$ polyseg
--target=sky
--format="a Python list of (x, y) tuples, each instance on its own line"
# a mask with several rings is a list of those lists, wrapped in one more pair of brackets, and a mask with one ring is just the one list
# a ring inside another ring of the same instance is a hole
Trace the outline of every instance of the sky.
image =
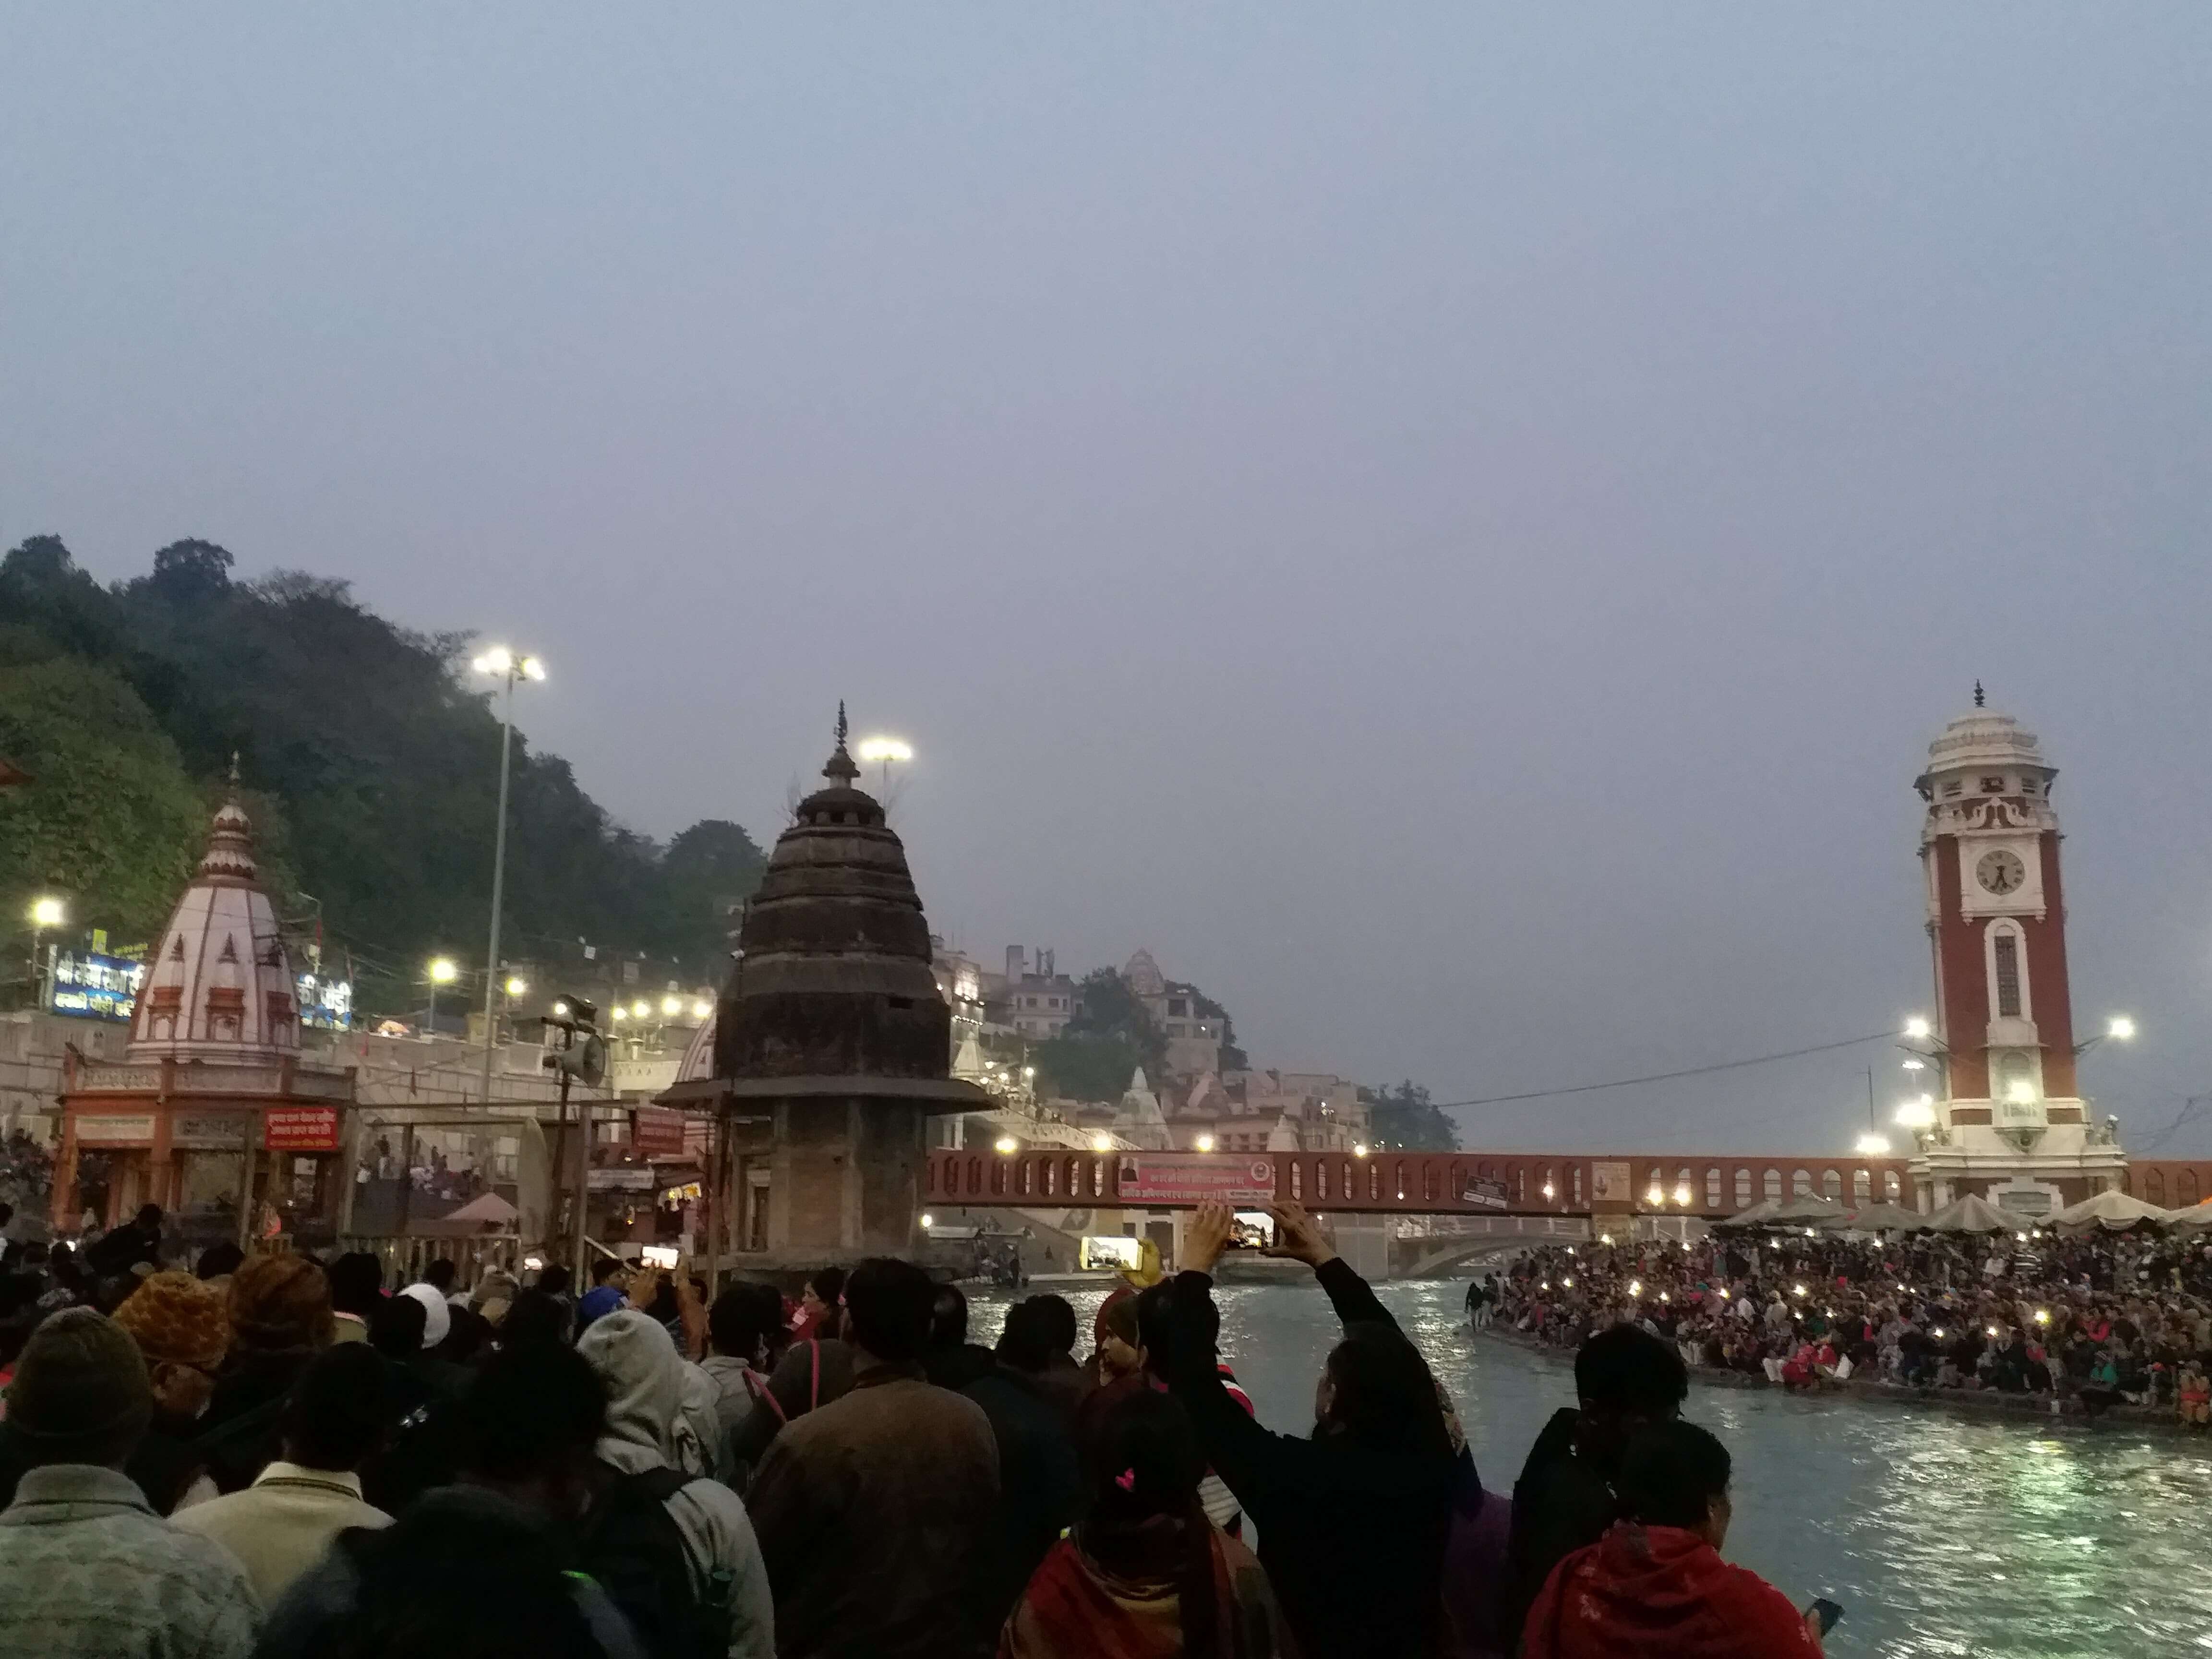
[[(0, 7), (0, 546), (51, 530), (103, 580), (131, 576), (178, 537), (220, 541), (247, 576), (284, 567), (343, 578), (385, 615), (536, 649), (552, 668), (518, 716), (623, 821), (658, 836), (714, 816), (772, 835), (826, 755), (836, 704), (915, 745), (890, 792), (933, 927), (989, 963), (1021, 942), (1079, 970), (1145, 948), (1230, 1006), (1255, 1063), (1422, 1084), (1449, 1101), (1634, 1077), (1893, 1031), (1929, 1000), (1912, 777), (1978, 677), (2059, 767), (2077, 1018), (2131, 1013), (2142, 1035), (2087, 1057), (2084, 1085), (2140, 1151), (2212, 1154), (2212, 1112), (2168, 1130), (2212, 1085), (2212, 781), (2207, 756), (2212, 224), (2212, 10), (2199, 5), (1351, 7), (1253, 5)], [(1713, 1076), (1460, 1113), (1470, 1146), (1571, 1150), (1839, 1151), (1904, 1092), (1887, 1039)]]

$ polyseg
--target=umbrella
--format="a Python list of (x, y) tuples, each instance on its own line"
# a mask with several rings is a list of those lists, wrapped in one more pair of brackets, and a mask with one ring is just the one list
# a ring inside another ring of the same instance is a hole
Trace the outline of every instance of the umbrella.
[(1765, 1199), (1735, 1215), (1723, 1221), (1713, 1224), (1716, 1227), (1733, 1228), (1739, 1227), (1756, 1227), (1769, 1224), (1782, 1205), (1779, 1199)]
[(518, 1220), (519, 1212), (516, 1207), (494, 1193), (487, 1192), (471, 1200), (440, 1219), (444, 1222), (505, 1226)]
[(1775, 1224), (1804, 1225), (1827, 1221), (1844, 1213), (1839, 1205), (1808, 1191), (1794, 1198), (1777, 1210), (1771, 1218)]
[(1832, 1218), (1821, 1224), (1827, 1231), (1900, 1231), (1916, 1230), (1928, 1225), (1929, 1217), (1893, 1203), (1877, 1202), (1863, 1206), (1854, 1212)]
[(1934, 1231), (1970, 1233), (2015, 1231), (2019, 1219), (2010, 1217), (1978, 1194), (1969, 1194), (1923, 1218), (1920, 1224)]
[(2081, 1202), (2061, 1210), (2051, 1218), (2051, 1224), (2070, 1231), (2100, 1225), (2110, 1231), (2122, 1231), (2145, 1222), (2163, 1223), (2171, 1218), (2165, 1209), (2110, 1188)]

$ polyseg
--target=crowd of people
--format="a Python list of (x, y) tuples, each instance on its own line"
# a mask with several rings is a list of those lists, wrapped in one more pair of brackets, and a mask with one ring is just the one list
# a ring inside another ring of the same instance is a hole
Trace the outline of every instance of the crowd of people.
[(1526, 1252), (1470, 1289), (1478, 1322), (1498, 1323), (1553, 1346), (1574, 1346), (1593, 1332), (1628, 1322), (1675, 1346), (1687, 1365), (1807, 1390), (1855, 1381), (1916, 1389), (2009, 1395), (2095, 1417), (2121, 1404), (2154, 1408), (2202, 1432), (2212, 1419), (2212, 1242), (2200, 1233), (2094, 1232), (2071, 1237), (2032, 1229), (1985, 1236), (1915, 1233), (1864, 1238), (1782, 1231), (1712, 1237), (1688, 1244), (1666, 1241), (1548, 1246)]
[(562, 1267), (459, 1285), (449, 1263), (394, 1286), (376, 1257), (210, 1250), (187, 1265), (151, 1207), (88, 1249), (14, 1246), (0, 1266), (0, 1650), (28, 1659), (177, 1655), (353, 1659), (416, 1655), (939, 1659), (1352, 1659), (1818, 1655), (1817, 1620), (1718, 1553), (1728, 1524), (1729, 1457), (1712, 1437), (1679, 1420), (1688, 1376), (1675, 1347), (1632, 1324), (1596, 1331), (1576, 1356), (1577, 1403), (1546, 1427), (1508, 1498), (1483, 1487), (1446, 1393), (1419, 1350), (1303, 1210), (1280, 1207), (1275, 1253), (1306, 1262), (1343, 1328), (1317, 1376), (1312, 1422), (1291, 1434), (1261, 1422), (1223, 1357), (1211, 1274), (1234, 1226), (1227, 1210), (1200, 1210), (1187, 1232), (1182, 1273), (1119, 1287), (1096, 1316), (1086, 1354), (1071, 1304), (1048, 1293), (1015, 1303), (994, 1346), (969, 1340), (965, 1297), (908, 1261), (880, 1258), (816, 1274), (794, 1302), (769, 1284), (739, 1281), (709, 1299), (694, 1274), (602, 1261), (580, 1286)]

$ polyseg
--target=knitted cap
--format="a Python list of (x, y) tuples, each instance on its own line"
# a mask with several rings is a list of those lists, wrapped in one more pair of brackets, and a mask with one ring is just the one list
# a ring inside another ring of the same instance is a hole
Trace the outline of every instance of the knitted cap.
[(146, 1364), (131, 1337), (116, 1322), (89, 1308), (74, 1307), (53, 1314), (37, 1328), (24, 1348), (6, 1397), (7, 1425), (40, 1462), (118, 1462), (143, 1433), (150, 1420), (154, 1403)]
[(228, 1347), (231, 1335), (223, 1292), (185, 1272), (171, 1271), (151, 1274), (116, 1310), (112, 1318), (133, 1338), (149, 1365), (175, 1362), (210, 1371), (220, 1363)]
[(249, 1258), (234, 1273), (227, 1292), (228, 1319), (238, 1346), (264, 1351), (328, 1346), (332, 1338), (334, 1323), (328, 1280), (319, 1264), (301, 1255), (262, 1255)]
[(420, 1302), (425, 1311), (425, 1327), (420, 1346), (425, 1349), (434, 1348), (445, 1340), (451, 1329), (452, 1316), (449, 1304), (434, 1286), (422, 1282), (404, 1287), (398, 1295)]

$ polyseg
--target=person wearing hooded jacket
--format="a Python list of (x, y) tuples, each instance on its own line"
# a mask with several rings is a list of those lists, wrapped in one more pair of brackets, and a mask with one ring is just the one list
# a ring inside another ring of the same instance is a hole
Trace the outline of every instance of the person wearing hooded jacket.
[(1730, 1521), (1729, 1455), (1716, 1437), (1695, 1425), (1672, 1419), (1642, 1427), (1627, 1443), (1617, 1481), (1620, 1515), (1600, 1540), (1566, 1556), (1553, 1568), (1528, 1613), (1520, 1650), (1524, 1659), (1821, 1659), (1818, 1620), (1755, 1573), (1728, 1563), (1718, 1554)]
[(744, 1503), (730, 1488), (708, 1477), (709, 1455), (693, 1414), (686, 1411), (687, 1395), (696, 1394), (672, 1340), (662, 1324), (635, 1309), (621, 1309), (595, 1320), (578, 1340), (577, 1351), (605, 1382), (609, 1395), (606, 1431), (597, 1447), (598, 1461), (624, 1475), (668, 1468), (696, 1476), (666, 1499), (665, 1506), (685, 1543), (695, 1589), (703, 1601), (712, 1598), (714, 1575), (727, 1574), (731, 1659), (773, 1659), (775, 1650), (772, 1595), (762, 1553)]

